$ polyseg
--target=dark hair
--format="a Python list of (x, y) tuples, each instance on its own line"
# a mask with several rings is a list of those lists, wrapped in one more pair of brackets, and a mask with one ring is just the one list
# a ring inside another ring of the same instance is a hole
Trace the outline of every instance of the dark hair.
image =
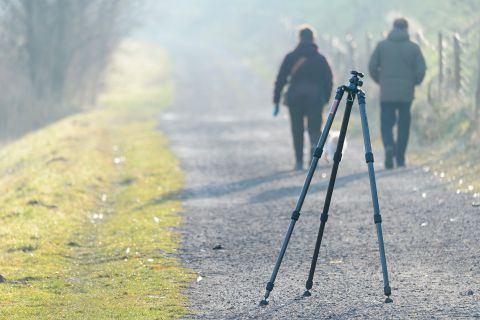
[(315, 33), (312, 27), (307, 25), (302, 25), (300, 28), (299, 33), (299, 37), (301, 42), (313, 42), (314, 40), (314, 35)]
[(394, 20), (393, 27), (399, 29), (408, 29), (408, 21), (404, 18), (398, 18)]

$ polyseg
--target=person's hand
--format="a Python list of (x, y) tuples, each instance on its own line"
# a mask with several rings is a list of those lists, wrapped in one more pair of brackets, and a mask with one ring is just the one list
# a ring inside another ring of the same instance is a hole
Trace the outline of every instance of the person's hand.
[(280, 107), (278, 103), (274, 105), (272, 115), (273, 113), (274, 118), (275, 117), (279, 114), (280, 110)]

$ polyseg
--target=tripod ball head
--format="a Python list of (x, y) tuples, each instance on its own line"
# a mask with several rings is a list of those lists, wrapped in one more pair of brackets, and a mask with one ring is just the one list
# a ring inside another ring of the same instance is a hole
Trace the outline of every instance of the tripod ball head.
[(351, 91), (356, 91), (360, 87), (363, 85), (363, 80), (360, 79), (365, 76), (364, 75), (364, 74), (360, 72), (355, 71), (351, 71), (352, 76), (349, 80), (349, 85), (346, 87)]
[(358, 77), (363, 78), (364, 76), (365, 75), (361, 72), (357, 72), (359, 71), (352, 70), (351, 73), (352, 75)]

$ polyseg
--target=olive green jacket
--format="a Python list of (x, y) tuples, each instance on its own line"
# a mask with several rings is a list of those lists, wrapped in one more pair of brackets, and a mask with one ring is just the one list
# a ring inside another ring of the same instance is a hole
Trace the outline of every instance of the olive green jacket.
[(370, 59), (369, 66), (370, 75), (373, 80), (380, 85), (380, 98), (382, 102), (408, 102), (414, 100), (414, 94), (415, 86), (420, 84), (424, 78), (426, 70), (425, 60), (418, 45), (409, 40), (409, 35), (407, 31), (402, 29), (394, 28), (385, 40), (379, 42)]

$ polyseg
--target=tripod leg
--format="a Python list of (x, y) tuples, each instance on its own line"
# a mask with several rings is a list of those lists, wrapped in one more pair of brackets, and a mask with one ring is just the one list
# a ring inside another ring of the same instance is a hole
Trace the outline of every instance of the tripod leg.
[(374, 160), (371, 144), (365, 102), (365, 94), (361, 90), (358, 94), (358, 100), (361, 119), (364, 140), (365, 148), (365, 156), (368, 167), (372, 199), (374, 211), (374, 220), (376, 227), (382, 270), (383, 274), (384, 288), (384, 293), (387, 297), (384, 303), (390, 303), (394, 301), (390, 298), (391, 290), (389, 283), (388, 273), (384, 245), (381, 222), (382, 223), (379, 206), (376, 184), (375, 173), (373, 164)]
[(349, 92), (345, 111), (339, 136), (337, 147), (334, 157), (334, 161), (328, 187), (325, 201), (323, 211), (320, 218), (321, 222), (318, 233), (315, 247), (308, 278), (306, 285), (306, 291), (304, 292), (304, 296), (310, 296), (311, 294), (309, 290), (313, 287), (313, 280), (317, 262), (325, 225), (328, 219), (328, 213), (334, 188), (337, 172), (342, 156), (342, 152), (347, 130), (351, 112), (355, 95)]
[(267, 305), (270, 293), (273, 289), (275, 280), (281, 264), (296, 222), (300, 216), (300, 212), (302, 207), (312, 179), (319, 160), (321, 158), (322, 152), (337, 110), (337, 108), (344, 94), (345, 88), (342, 86), (337, 89), (335, 99), (332, 104), (331, 109), (320, 138), (316, 148), (315, 149), (312, 161), (303, 186), (301, 193), (291, 217), (290, 224), (281, 247), (280, 252), (277, 258), (275, 266), (269, 281), (266, 286), (266, 291), (263, 299), (260, 303), (260, 305)]

